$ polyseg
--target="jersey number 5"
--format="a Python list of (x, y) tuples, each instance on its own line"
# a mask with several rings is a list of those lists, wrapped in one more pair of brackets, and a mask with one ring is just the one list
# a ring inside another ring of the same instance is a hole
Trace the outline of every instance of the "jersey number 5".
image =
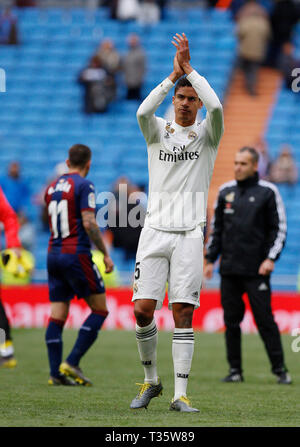
[(135, 276), (134, 276), (137, 281), (140, 277), (140, 266), (139, 268), (140, 262), (136, 262), (135, 269)]
[[(51, 201), (48, 207), (48, 211), (51, 218), (51, 223), (54, 240), (59, 237), (65, 238), (70, 235), (68, 215), (68, 204), (67, 200), (62, 200), (59, 202), (55, 201)], [(60, 236), (58, 230), (58, 217), (60, 217)]]

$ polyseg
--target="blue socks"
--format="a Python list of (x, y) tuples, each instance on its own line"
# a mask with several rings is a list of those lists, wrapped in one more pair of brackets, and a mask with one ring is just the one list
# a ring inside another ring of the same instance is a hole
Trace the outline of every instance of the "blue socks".
[(66, 360), (70, 365), (74, 366), (78, 366), (80, 360), (94, 342), (98, 336), (98, 332), (101, 328), (109, 312), (92, 311), (81, 327), (76, 341), (74, 346), (70, 354)]
[(63, 327), (65, 322), (61, 320), (58, 320), (51, 318), (49, 320), (48, 326), (45, 337), (47, 347), (48, 351), (48, 355), (50, 367), (50, 376), (57, 378), (60, 376), (59, 369), (62, 359), (62, 348), (63, 350), (62, 335)]

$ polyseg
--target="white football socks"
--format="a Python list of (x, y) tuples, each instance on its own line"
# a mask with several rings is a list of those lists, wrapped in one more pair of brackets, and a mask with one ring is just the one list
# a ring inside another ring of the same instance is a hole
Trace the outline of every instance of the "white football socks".
[(136, 323), (136, 337), (140, 358), (144, 368), (145, 376), (145, 382), (155, 385), (158, 383), (157, 370), (157, 344), (158, 336), (156, 324), (154, 318), (149, 325), (144, 327), (139, 327)]
[(175, 389), (174, 392), (174, 400), (186, 395), (189, 374), (191, 367), (194, 350), (194, 335), (193, 328), (183, 329), (179, 328), (175, 328), (173, 334), (172, 351), (174, 370)]

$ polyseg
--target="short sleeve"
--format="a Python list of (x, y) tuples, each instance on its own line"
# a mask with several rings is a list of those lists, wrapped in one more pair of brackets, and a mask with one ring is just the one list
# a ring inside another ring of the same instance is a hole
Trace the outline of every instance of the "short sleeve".
[(95, 212), (96, 207), (96, 203), (95, 188), (93, 183), (89, 181), (86, 181), (81, 185), (80, 190), (80, 211), (93, 211)]

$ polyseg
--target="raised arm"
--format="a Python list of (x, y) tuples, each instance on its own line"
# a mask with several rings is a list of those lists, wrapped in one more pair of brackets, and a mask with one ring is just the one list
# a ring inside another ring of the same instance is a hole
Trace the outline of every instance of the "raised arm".
[(199, 75), (197, 71), (193, 69), (190, 63), (189, 43), (184, 33), (182, 35), (178, 34), (172, 38), (174, 38), (173, 44), (177, 50), (177, 59), (180, 66), (183, 71), (187, 76), (187, 78), (191, 83), (207, 110), (206, 123), (206, 127), (213, 145), (217, 146), (224, 131), (223, 110), (222, 105), (218, 97), (205, 78)]
[(176, 55), (173, 62), (173, 70), (171, 74), (154, 89), (142, 103), (139, 108), (137, 112), (137, 119), (140, 127), (145, 139), (148, 144), (154, 142), (158, 134), (158, 126), (157, 119), (155, 116), (155, 112), (173, 86), (176, 82), (184, 73), (179, 65), (177, 59)]

